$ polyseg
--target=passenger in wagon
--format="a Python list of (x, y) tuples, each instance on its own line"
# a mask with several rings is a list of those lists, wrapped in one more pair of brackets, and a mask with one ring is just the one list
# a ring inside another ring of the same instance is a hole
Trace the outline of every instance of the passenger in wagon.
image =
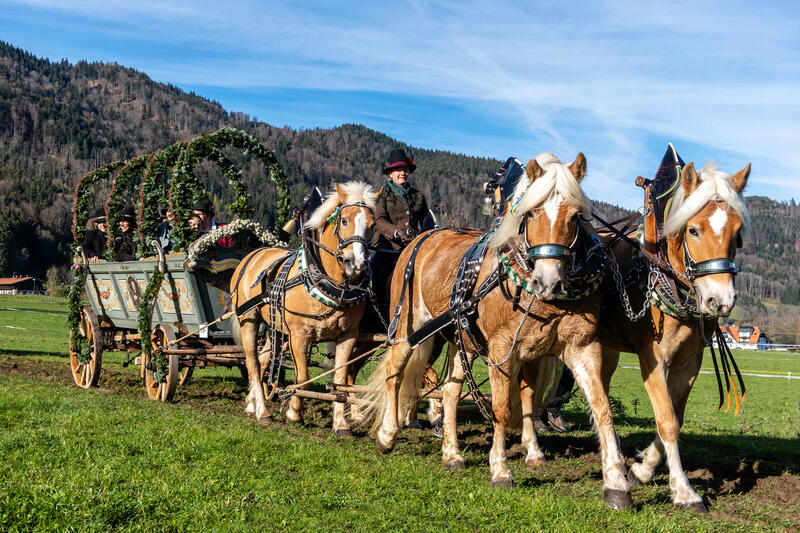
[[(201, 197), (192, 205), (192, 216), (198, 218), (200, 223), (199, 230), (199, 234), (204, 234), (216, 228), (216, 225), (214, 221), (214, 206), (210, 199), (206, 197)], [(190, 220), (190, 226), (197, 223)]]
[(107, 229), (105, 212), (101, 209), (94, 213), (93, 217), (90, 218), (87, 224), (89, 228), (85, 235), (82, 245), (85, 254), (89, 262), (96, 262), (103, 260), (105, 251), (107, 246)]
[(174, 212), (171, 208), (168, 208), (165, 213), (162, 221), (157, 228), (154, 237), (158, 242), (165, 255), (170, 252), (173, 244), (170, 236), (172, 227), (175, 223), (176, 218)]
[(116, 257), (118, 261), (136, 261), (136, 244), (134, 238), (134, 230), (136, 227), (136, 219), (134, 211), (130, 205), (124, 208), (120, 222), (121, 233), (116, 248)]

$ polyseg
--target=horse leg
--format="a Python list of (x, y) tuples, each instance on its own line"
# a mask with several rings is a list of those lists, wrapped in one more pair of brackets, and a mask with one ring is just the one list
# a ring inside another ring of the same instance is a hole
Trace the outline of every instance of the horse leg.
[(619, 447), (619, 440), (613, 425), (613, 417), (609, 400), (604, 388), (602, 378), (602, 349), (598, 341), (578, 349), (569, 349), (566, 361), (591, 408), (600, 446), (604, 484), (603, 489), (603, 497), (605, 504), (614, 509), (628, 509), (633, 505), (630, 493), (630, 485), (627, 478), (624, 460)]
[(386, 406), (381, 426), (376, 435), (376, 443), (380, 453), (387, 453), (393, 449), (399, 428), (398, 421), (398, 398), (399, 388), (405, 366), (412, 353), (412, 349), (408, 343), (402, 342), (389, 347), (386, 362)]
[[(492, 394), (493, 430), (493, 440), (490, 452), (490, 469), (492, 477), (489, 485), (495, 487), (510, 488), (514, 486), (514, 479), (507, 465), (506, 442), (506, 429), (510, 422), (512, 413), (511, 406), (511, 380), (516, 378), (512, 372), (512, 361), (508, 360), (500, 366), (489, 366), (489, 376)], [(497, 341), (490, 345), (490, 353), (506, 354), (509, 348), (506, 343)], [(489, 361), (493, 360), (490, 354)]]
[[(294, 372), (295, 384), (303, 383), (308, 380), (308, 361), (307, 357), (310, 344), (308, 337), (302, 334), (290, 335), (290, 348), (295, 369)], [(289, 401), (289, 406), (286, 413), (286, 421), (294, 423), (302, 423), (302, 405), (301, 398), (294, 394)], [(309, 385), (302, 385), (299, 389), (306, 389)]]
[[(444, 378), (442, 407), (443, 413), (442, 461), (446, 469), (452, 470), (464, 468), (464, 460), (459, 451), (457, 429), (457, 408), (463, 385), (465, 372), (460, 357), (456, 357), (457, 349), (453, 343), (449, 343), (446, 357), (448, 357), (448, 373)], [(468, 354), (468, 361), (470, 365), (474, 358), (474, 354)]]
[(266, 399), (263, 388), (262, 369), (257, 348), (258, 324), (254, 317), (255, 311), (251, 316), (245, 319), (241, 323), (242, 346), (245, 353), (249, 384), (249, 389), (245, 414), (253, 414), (261, 425), (272, 424), (272, 417), (266, 405)]
[[(438, 385), (438, 378), (432, 364), (438, 357), (443, 347), (444, 342), (439, 336), (435, 336), (430, 349), (430, 358), (426, 363), (425, 369), (421, 377), (420, 387), (427, 389), (435, 389)], [(406, 414), (403, 425), (408, 428), (420, 430), (422, 427), (418, 415), (418, 402), (414, 402)], [(429, 400), (429, 420), (432, 426), (435, 421), (433, 417), (437, 416), (435, 400)]]
[(523, 365), (520, 372), (520, 397), (522, 412), (522, 427), (521, 444), (526, 450), (525, 464), (531, 468), (537, 467), (545, 462), (545, 457), (538, 444), (538, 440), (534, 427), (535, 416), (534, 403), (535, 392), (533, 386), (536, 381), (531, 362)]
[(653, 348), (649, 348), (640, 352), (640, 363), (645, 386), (653, 406), (658, 435), (651, 445), (642, 453), (641, 461), (632, 466), (629, 477), (633, 482), (647, 483), (653, 479), (655, 469), (666, 456), (669, 473), (669, 484), (671, 497), (675, 506), (679, 508), (707, 512), (701, 497), (693, 490), (683, 469), (678, 447), (678, 437), (689, 392), (699, 370), (703, 354), (691, 353), (687, 357), (672, 361), (669, 372), (669, 385), (666, 378), (664, 365), (659, 362)]
[[(350, 386), (355, 385), (357, 375), (367, 362), (369, 358), (364, 358), (348, 365), (347, 372), (346, 383)], [(357, 402), (350, 404), (350, 421), (354, 424), (360, 424), (363, 420), (364, 416), (360, 406)], [(365, 353), (370, 349), (376, 347), (370, 343), (362, 343), (357, 344), (352, 356), (353, 359)], [(353, 398), (357, 397), (356, 393), (349, 393), (349, 397)]]
[[(354, 332), (350, 332), (347, 337), (338, 341), (336, 346), (335, 367), (339, 369), (334, 374), (334, 384), (345, 384), (347, 381), (348, 367), (346, 366), (357, 340), (357, 330)], [(353, 438), (351, 429), (345, 415), (345, 410), (346, 404), (341, 402), (333, 402), (333, 430), (336, 436), (340, 438)]]

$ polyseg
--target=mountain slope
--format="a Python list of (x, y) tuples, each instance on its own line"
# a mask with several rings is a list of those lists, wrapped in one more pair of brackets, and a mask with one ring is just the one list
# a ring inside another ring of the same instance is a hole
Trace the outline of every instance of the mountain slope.
[[(332, 129), (291, 130), (252, 120), (243, 113), (227, 112), (219, 104), (167, 84), (157, 83), (138, 71), (114, 64), (51, 62), (0, 41), (0, 275), (22, 272), (42, 275), (51, 264), (67, 264), (73, 190), (80, 176), (102, 164), (163, 148), (171, 143), (228, 126), (238, 127), (262, 139), (277, 154), (289, 178), (293, 204), (315, 183), (326, 188), (335, 181), (361, 178), (380, 185), (382, 163), (390, 150), (400, 146), (412, 154), (419, 167), (413, 178), (445, 224), (483, 226), (488, 220), (481, 213), (481, 184), (501, 166), (500, 161), (412, 147), (361, 125), (348, 124)], [(800, 303), (800, 283), (797, 278), (799, 206), (751, 196), (747, 201), (753, 218), (753, 232), (740, 256), (744, 269), (737, 282), (750, 299), (774, 298), (789, 303)], [(261, 220), (271, 222), (274, 192), (259, 173), (247, 178)], [(607, 218), (616, 218), (626, 211), (597, 201), (596, 210)], [(226, 187), (216, 184), (209, 189), (216, 197), (227, 195)], [(215, 178), (204, 169), (209, 183)]]

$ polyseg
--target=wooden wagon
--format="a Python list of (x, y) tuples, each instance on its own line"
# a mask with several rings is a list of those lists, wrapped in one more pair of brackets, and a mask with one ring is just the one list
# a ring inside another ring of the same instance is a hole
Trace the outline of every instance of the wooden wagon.
[[(274, 154), (255, 138), (238, 130), (227, 128), (184, 142), (179, 142), (164, 150), (105, 165), (83, 177), (76, 190), (73, 222), (75, 266), (75, 277), (70, 292), (70, 366), (76, 385), (85, 388), (96, 386), (100, 377), (103, 351), (143, 352), (138, 358), (149, 398), (169, 402), (178, 386), (188, 381), (196, 367), (213, 366), (240, 367), (244, 373), (244, 354), (234, 340), (235, 319), (230, 312), (229, 282), (233, 271), (244, 256), (261, 246), (281, 244), (273, 234), (248, 218), (253, 211), (240, 173), (226, 152), (232, 149), (244, 154), (237, 157), (247, 164), (260, 160), (276, 188), (274, 223), (279, 228), (288, 216), (288, 194), (285, 177)], [(225, 210), (236, 218), (231, 224), (217, 228), (199, 239), (187, 228), (192, 202), (205, 193), (206, 186), (192, 171), (203, 158), (218, 165), (234, 197)], [(110, 192), (104, 206), (108, 217), (108, 250), (104, 262), (88, 262), (80, 245), (87, 226), (89, 205), (96, 203), (95, 185), (103, 182), (110, 183)], [(133, 204), (137, 212), (139, 261), (116, 261), (113, 243), (119, 235), (116, 225), (124, 204)], [(170, 208), (175, 214), (172, 230), (176, 252), (165, 256), (157, 241), (150, 240), (162, 218), (157, 206)], [(84, 290), (89, 305), (80, 304)]]
[[(81, 309), (81, 331), (91, 343), (92, 358), (87, 364), (81, 363), (76, 349), (70, 349), (71, 370), (77, 385), (88, 388), (97, 384), (100, 375), (103, 351), (141, 351), (142, 346), (138, 320), (144, 292), (154, 273), (154, 261), (158, 261), (160, 270), (164, 275), (152, 308), (150, 350), (136, 360), (141, 366), (148, 395), (152, 400), (171, 401), (178, 385), (188, 382), (195, 368), (210, 366), (238, 367), (245, 372), (242, 348), (234, 342), (234, 324), (229, 312), (230, 298), (227, 285), (230, 274), (243, 256), (260, 245), (251, 233), (238, 234), (233, 246), (223, 249), (217, 247), (217, 252), (226, 252), (227, 258), (209, 262), (188, 261), (187, 254), (176, 254), (142, 261), (87, 263), (86, 293), (90, 304)], [(166, 376), (159, 376), (153, 359), (157, 356), (166, 358)]]

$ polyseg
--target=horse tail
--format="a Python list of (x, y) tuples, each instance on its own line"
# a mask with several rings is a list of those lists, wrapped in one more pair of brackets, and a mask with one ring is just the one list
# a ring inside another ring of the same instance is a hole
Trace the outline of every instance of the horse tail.
[[(366, 405), (362, 411), (364, 416), (362, 424), (371, 428), (371, 433), (375, 432), (381, 427), (388, 403), (388, 399), (386, 389), (387, 373), (386, 369), (388, 360), (392, 355), (391, 347), (370, 375), (364, 387), (364, 392), (358, 394), (358, 398), (365, 401)], [(414, 349), (404, 369), (402, 378), (398, 388), (398, 419), (401, 424), (411, 409), (418, 400), (418, 388), (422, 381), (427, 366), (428, 352), (419, 348)]]
[(413, 350), (404, 370), (398, 393), (398, 419), (401, 425), (408, 420), (409, 414), (412, 410), (416, 414), (416, 407), (419, 402), (419, 388), (423, 385), (425, 373), (428, 365), (429, 355), (429, 349), (423, 349), (423, 347), (428, 348), (433, 339), (430, 339)]
[(390, 355), (390, 351), (387, 351), (377, 366), (371, 373), (364, 386), (364, 390), (356, 395), (359, 400), (366, 402), (362, 408), (362, 417), (361, 424), (368, 427), (371, 427), (373, 432), (379, 425), (385, 411), (387, 402), (386, 387), (386, 366), (387, 360)]

